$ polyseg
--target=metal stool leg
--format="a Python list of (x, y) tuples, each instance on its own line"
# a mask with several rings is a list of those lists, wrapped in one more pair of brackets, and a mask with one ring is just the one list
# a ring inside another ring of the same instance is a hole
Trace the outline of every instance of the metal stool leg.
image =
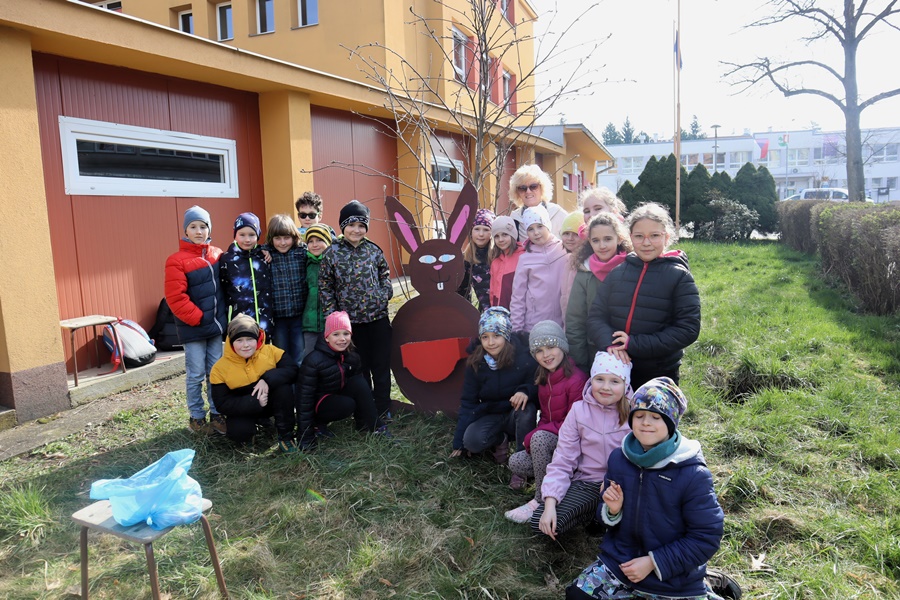
[(224, 578), (215, 546), (210, 526), (205, 515), (201, 515), (200, 519), (202, 524), (206, 540), (217, 581), (220, 592), (223, 598), (227, 599), (229, 598)]
[(148, 571), (150, 578), (152, 596), (154, 600), (160, 600), (160, 594), (157, 567), (151, 542), (144, 545), (147, 561)]
[(82, 526), (81, 530), (80, 541), (81, 567), (81, 596), (82, 600), (88, 600), (89, 594), (88, 571), (88, 527)]

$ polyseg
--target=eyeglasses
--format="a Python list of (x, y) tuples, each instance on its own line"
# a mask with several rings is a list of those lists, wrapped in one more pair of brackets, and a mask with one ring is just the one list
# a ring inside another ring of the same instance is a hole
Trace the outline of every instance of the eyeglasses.
[(637, 244), (641, 244), (645, 239), (649, 239), (652, 243), (656, 244), (662, 242), (665, 238), (667, 234), (656, 232), (647, 236), (640, 234), (632, 234), (631, 238), (633, 242)]
[(298, 212), (298, 217), (302, 219), (313, 219), (317, 217), (318, 213), (316, 212), (308, 213), (302, 212)]
[(516, 188), (519, 193), (524, 193), (529, 190), (533, 192), (538, 190), (542, 185), (539, 183), (532, 183), (528, 185), (520, 185)]

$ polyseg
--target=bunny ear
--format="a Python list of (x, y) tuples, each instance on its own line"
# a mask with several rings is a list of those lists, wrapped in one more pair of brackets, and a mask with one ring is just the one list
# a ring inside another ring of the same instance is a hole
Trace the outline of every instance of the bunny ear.
[(405, 249), (411, 254), (415, 252), (421, 244), (421, 241), (418, 230), (415, 226), (415, 220), (412, 214), (397, 198), (390, 196), (386, 198), (385, 204), (388, 221), (391, 229), (394, 235)]
[(478, 199), (477, 192), (471, 183), (467, 182), (460, 194), (448, 222), (449, 226), (449, 241), (455, 244), (460, 243), (464, 238), (463, 234), (469, 230), (474, 220), (474, 216), (478, 205)]

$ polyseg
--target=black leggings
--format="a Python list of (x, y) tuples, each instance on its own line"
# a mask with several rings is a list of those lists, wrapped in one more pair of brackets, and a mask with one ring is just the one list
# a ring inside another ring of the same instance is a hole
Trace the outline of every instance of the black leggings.
[(225, 416), (227, 431), (226, 436), (237, 443), (246, 443), (251, 441), (256, 432), (257, 421), (274, 416), (278, 433), (280, 439), (291, 438), (295, 426), (293, 386), (288, 384), (269, 388), (269, 401), (265, 407), (259, 406), (258, 401), (254, 396), (251, 401), (242, 404), (243, 408), (258, 407), (258, 411), (243, 410), (238, 414), (230, 414), (220, 411)]
[(375, 406), (379, 415), (383, 415), (390, 410), (391, 373), (390, 365), (392, 329), (388, 316), (369, 323), (353, 323), (352, 339), (362, 360), (362, 365), (361, 369), (364, 379), (373, 391)]
[(315, 410), (315, 419), (317, 423), (327, 424), (353, 416), (357, 430), (370, 432), (374, 431), (378, 423), (378, 418), (371, 390), (362, 375), (356, 375), (347, 380), (343, 388), (336, 394), (329, 394), (320, 400)]

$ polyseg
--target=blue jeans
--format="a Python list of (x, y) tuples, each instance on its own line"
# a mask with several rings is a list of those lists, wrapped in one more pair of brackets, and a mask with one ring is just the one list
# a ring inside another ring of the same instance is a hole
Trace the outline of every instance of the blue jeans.
[[(183, 345), (185, 356), (187, 408), (192, 419), (206, 419), (206, 412), (202, 392), (204, 380), (207, 386), (207, 393), (209, 397), (210, 389), (209, 374), (215, 362), (223, 356), (223, 344), (220, 336), (216, 335), (205, 340), (188, 342)], [(211, 414), (218, 414), (211, 400), (209, 404)]]
[(272, 342), (274, 346), (287, 352), (298, 366), (304, 358), (304, 337), (302, 327), (302, 317), (298, 316), (296, 317), (277, 317), (275, 321), (274, 328), (272, 335)]

